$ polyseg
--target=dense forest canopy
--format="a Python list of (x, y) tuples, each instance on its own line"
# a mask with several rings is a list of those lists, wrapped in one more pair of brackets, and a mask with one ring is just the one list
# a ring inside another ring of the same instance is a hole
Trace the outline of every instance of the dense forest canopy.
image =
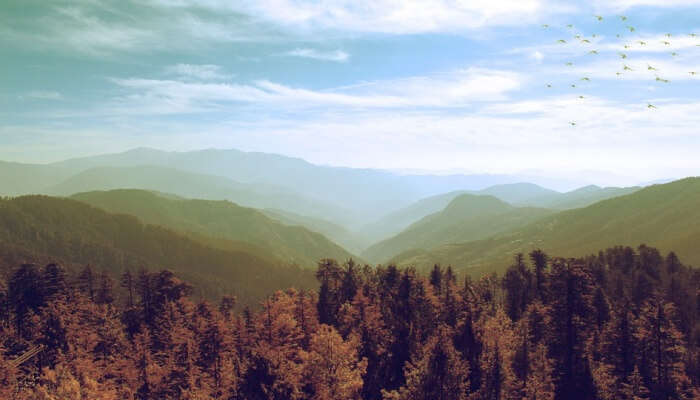
[(477, 280), (457, 278), (452, 268), (436, 265), (425, 275), (411, 268), (360, 266), (351, 261), (340, 264), (331, 258), (319, 261), (317, 272), (318, 292), (290, 288), (270, 295), (254, 310), (235, 311), (236, 298), (227, 295), (215, 303), (190, 297), (193, 287), (168, 271), (128, 271), (117, 281), (88, 267), (73, 275), (57, 264), (16, 266), (0, 289), (0, 397), (19, 399), (431, 399), (697, 399), (700, 394), (700, 272), (683, 264), (674, 253), (663, 254), (645, 245), (636, 248), (616, 247), (579, 259), (553, 258), (539, 250), (517, 255), (503, 276), (490, 275)]

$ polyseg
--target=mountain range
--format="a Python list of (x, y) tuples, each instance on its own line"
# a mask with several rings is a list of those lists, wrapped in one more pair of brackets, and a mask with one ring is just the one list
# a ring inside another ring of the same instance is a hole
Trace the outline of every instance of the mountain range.
[(413, 248), (391, 258), (391, 262), (427, 268), (436, 263), (449, 264), (461, 269), (477, 273), (503, 269), (515, 253), (528, 252), (535, 248), (541, 248), (549, 253), (572, 257), (585, 255), (605, 246), (620, 245), (637, 246), (641, 244), (657, 247), (664, 251), (673, 251), (693, 265), (700, 265), (700, 178), (687, 178), (669, 183), (650, 186), (629, 194), (597, 202), (586, 207), (557, 212), (534, 221), (482, 239), (448, 243), (429, 248)]
[[(611, 200), (618, 201), (665, 185), (646, 187), (602, 187), (590, 185), (566, 192), (560, 192), (527, 182), (522, 182), (514, 175), (421, 175), (378, 170), (344, 168), (314, 165), (303, 160), (273, 154), (244, 152), (237, 150), (206, 150), (187, 152), (170, 152), (142, 148), (120, 153), (74, 159), (48, 164), (0, 163), (0, 194), (14, 196), (37, 193), (55, 196), (69, 196), (110, 212), (136, 216), (144, 224), (163, 227), (212, 248), (225, 249), (233, 244), (253, 254), (262, 254), (280, 264), (297, 264), (306, 268), (324, 257), (346, 259), (358, 255), (372, 263), (392, 261), (420, 265), (437, 261), (462, 265), (467, 269), (480, 265), (481, 253), (500, 252), (507, 254), (534, 246), (554, 246), (558, 251), (565, 239), (587, 235), (597, 227), (578, 221), (591, 221), (596, 211), (585, 211)], [(536, 228), (569, 215), (581, 215), (570, 222), (571, 226), (582, 225), (581, 230), (555, 233), (550, 238)], [(599, 240), (594, 246), (579, 246), (566, 242), (571, 251), (608, 247), (611, 243)], [(616, 236), (607, 231), (592, 234), (630, 244), (621, 229)], [(629, 212), (647, 214), (651, 204), (628, 204)], [(633, 233), (625, 233), (636, 240), (651, 241), (657, 238), (650, 233)], [(638, 232), (642, 228), (625, 221), (622, 225)], [(505, 246), (504, 237), (522, 245)], [(660, 221), (657, 228), (669, 229)]]

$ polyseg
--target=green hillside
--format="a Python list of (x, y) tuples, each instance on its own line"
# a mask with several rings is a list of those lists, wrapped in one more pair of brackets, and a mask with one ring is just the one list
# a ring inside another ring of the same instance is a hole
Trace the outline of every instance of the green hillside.
[(401, 209), (388, 214), (377, 221), (362, 228), (361, 232), (369, 238), (376, 242), (386, 239), (399, 233), (415, 222), (429, 215), (442, 210), (455, 198), (463, 194), (484, 195), (489, 195), (514, 205), (522, 207), (535, 207), (561, 210), (585, 207), (598, 201), (632, 193), (640, 188), (638, 187), (620, 188), (614, 187), (603, 188), (592, 185), (563, 193), (547, 189), (537, 185), (528, 183), (516, 183), (496, 185), (477, 191), (455, 191), (425, 198)]
[(0, 265), (5, 272), (23, 262), (40, 262), (57, 261), (73, 267), (88, 264), (109, 271), (115, 276), (128, 268), (134, 271), (144, 267), (150, 270), (169, 269), (199, 288), (204, 296), (214, 298), (224, 294), (235, 294), (243, 304), (256, 304), (259, 300), (273, 291), (291, 286), (308, 288), (316, 285), (313, 273), (289, 266), (264, 253), (251, 252), (251, 247), (230, 241), (227, 248), (221, 240), (219, 248), (214, 248), (165, 228), (152, 225), (145, 225), (133, 216), (111, 214), (75, 200), (40, 196), (27, 196), (0, 200)]
[(439, 245), (480, 239), (524, 225), (551, 213), (550, 210), (527, 207), (523, 208), (515, 207), (492, 196), (480, 196), (468, 194), (463, 194), (453, 199), (443, 211), (428, 216), (415, 223), (399, 234), (391, 238), (376, 244), (363, 253), (363, 257), (376, 262), (382, 262), (404, 251), (419, 249), (429, 249)]
[(246, 242), (264, 249), (266, 253), (284, 261), (289, 264), (297, 264), (304, 268), (315, 268), (319, 259), (328, 257), (343, 260), (350, 258), (351, 254), (319, 233), (313, 232), (303, 227), (285, 225), (268, 217), (258, 210), (242, 207), (228, 201), (195, 200), (187, 199), (169, 199), (161, 195), (141, 190), (113, 190), (82, 193), (71, 196), (75, 199), (111, 212), (128, 214), (136, 216), (146, 223), (163, 226), (175, 230), (223, 239)]
[(603, 188), (594, 185), (590, 185), (565, 193), (561, 193), (556, 196), (548, 196), (540, 198), (534, 198), (529, 200), (526, 204), (539, 206), (549, 208), (562, 210), (586, 207), (587, 206), (603, 200), (630, 194), (640, 189), (640, 187), (609, 187)]
[(479, 272), (501, 269), (508, 263), (513, 254), (540, 248), (551, 254), (566, 256), (581, 256), (611, 245), (622, 245), (637, 246), (642, 243), (656, 247), (665, 252), (674, 251), (691, 264), (700, 265), (700, 178), (687, 178), (671, 183), (647, 187), (631, 194), (602, 201), (584, 208), (563, 211), (527, 225), (481, 240), (438, 246), (428, 250), (411, 250), (396, 256), (393, 260), (399, 263), (427, 267), (435, 263), (450, 264), (460, 269), (468, 269)]
[(474, 194), (490, 195), (511, 204), (526, 205), (539, 205), (532, 202), (535, 199), (555, 198), (562, 195), (560, 192), (544, 188), (538, 185), (530, 183), (515, 183), (511, 184), (504, 184), (492, 186), (477, 192), (470, 192)]
[(279, 209), (264, 209), (260, 211), (269, 217), (286, 225), (299, 226), (306, 228), (314, 232), (320, 233), (350, 252), (358, 254), (371, 244), (367, 237), (350, 231), (343, 226), (321, 218), (305, 216), (288, 211)]

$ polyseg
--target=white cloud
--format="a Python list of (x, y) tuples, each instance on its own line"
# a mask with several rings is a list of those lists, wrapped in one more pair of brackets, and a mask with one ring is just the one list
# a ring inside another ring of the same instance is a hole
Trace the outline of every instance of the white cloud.
[(573, 10), (572, 6), (548, 0), (346, 0), (326, 1), (304, 0), (265, 0), (233, 2), (225, 0), (158, 0), (157, 4), (174, 7), (204, 7), (216, 10), (242, 13), (281, 26), (309, 31), (322, 30), (369, 33), (409, 34), (435, 32), (457, 32), (490, 26), (521, 24), (528, 21), (535, 21), (544, 16)]
[(232, 105), (251, 104), (270, 104), (283, 105), (291, 109), (320, 106), (345, 106), (365, 108), (439, 107), (459, 107), (479, 102), (503, 100), (508, 92), (516, 90), (521, 86), (522, 76), (512, 72), (473, 68), (439, 75), (371, 82), (323, 91), (298, 88), (264, 80), (248, 84), (235, 84), (188, 82), (176, 80), (130, 79), (113, 79), (115, 83), (128, 90), (128, 94), (119, 99), (122, 108), (139, 113), (170, 113), (219, 111)]
[(531, 53), (530, 58), (531, 58), (539, 63), (543, 61), (544, 57), (543, 53), (539, 51), (535, 51)]
[(285, 53), (285, 55), (290, 56), (297, 57), (314, 59), (326, 61), (341, 62), (345, 62), (350, 58), (349, 54), (341, 50), (338, 50), (325, 52), (310, 48), (298, 48)]
[(180, 78), (189, 79), (206, 80), (204, 81), (215, 80), (225, 80), (231, 78), (231, 75), (223, 73), (221, 66), (208, 64), (177, 64), (166, 67), (165, 72), (170, 75), (174, 75)]
[(662, 7), (666, 8), (673, 7), (683, 7), (700, 5), (700, 0), (595, 0), (594, 5), (597, 9), (601, 10), (620, 11), (635, 7), (641, 6)]

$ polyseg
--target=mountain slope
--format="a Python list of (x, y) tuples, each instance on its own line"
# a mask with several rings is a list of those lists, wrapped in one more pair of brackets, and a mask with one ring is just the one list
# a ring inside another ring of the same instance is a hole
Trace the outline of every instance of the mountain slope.
[(519, 205), (524, 205), (541, 206), (541, 204), (531, 202), (534, 199), (539, 199), (556, 198), (562, 194), (556, 191), (544, 188), (535, 184), (520, 182), (522, 183), (505, 184), (492, 186), (474, 193), (475, 194), (490, 195), (509, 203)]
[(545, 199), (534, 199), (540, 200), (539, 205), (548, 208), (564, 210), (585, 207), (600, 201), (625, 195), (633, 193), (640, 189), (640, 187), (625, 187), (621, 188), (615, 187), (610, 187), (602, 188), (594, 185), (590, 185), (576, 190), (564, 193), (555, 198), (548, 198), (547, 201), (541, 201)]
[(169, 199), (157, 194), (141, 190), (113, 190), (75, 194), (72, 198), (114, 213), (121, 213), (133, 215), (150, 224), (160, 225), (175, 230), (203, 235), (215, 238), (246, 242), (265, 250), (269, 254), (290, 264), (298, 264), (304, 268), (315, 268), (320, 258), (333, 258), (346, 261), (352, 255), (320, 234), (299, 226), (288, 226), (271, 219), (258, 210), (242, 207), (227, 201), (218, 201), (179, 199)]
[(643, 243), (667, 251), (676, 251), (680, 257), (697, 266), (700, 262), (700, 178), (688, 178), (667, 184), (650, 186), (627, 195), (602, 201), (584, 208), (563, 211), (522, 227), (482, 240), (438, 246), (428, 250), (418, 250), (408, 251), (395, 257), (396, 262), (426, 267), (436, 262), (447, 264), (463, 269), (468, 268), (480, 272), (503, 268), (516, 252), (528, 252), (534, 248), (541, 248), (549, 253), (564, 256), (581, 256), (607, 246), (616, 245), (638, 246)]
[(79, 173), (47, 190), (48, 194), (65, 196), (88, 191), (120, 189), (124, 188), (149, 190), (169, 193), (184, 197), (214, 200), (229, 200), (241, 205), (259, 208), (284, 208), (293, 211), (313, 215), (334, 215), (339, 218), (347, 218), (348, 212), (344, 209), (302, 196), (282, 189), (267, 185), (239, 183), (226, 178), (209, 175), (193, 173), (171, 168), (152, 166), (138, 166), (134, 167), (105, 167), (93, 168)]
[(349, 251), (358, 254), (372, 243), (362, 236), (349, 231), (345, 227), (327, 220), (320, 218), (301, 215), (289, 211), (278, 209), (264, 209), (259, 211), (277, 221), (286, 225), (303, 227), (311, 231), (320, 233)]
[(468, 194), (462, 194), (452, 200), (444, 210), (430, 215), (409, 226), (406, 230), (391, 238), (376, 244), (363, 253), (363, 257), (376, 262), (383, 262), (391, 257), (407, 250), (428, 249), (443, 244), (481, 239), (526, 224), (551, 213), (549, 210), (528, 207), (524, 208), (515, 207), (492, 196), (484, 196)]
[(363, 227), (360, 232), (376, 242), (386, 239), (399, 233), (418, 220), (443, 209), (456, 197), (463, 194), (490, 195), (517, 206), (526, 206), (562, 210), (583, 207), (605, 199), (621, 196), (639, 190), (639, 187), (619, 188), (612, 187), (604, 188), (592, 185), (564, 193), (557, 192), (531, 183), (515, 183), (509, 184), (496, 185), (477, 191), (455, 191), (425, 198), (399, 210), (393, 212), (374, 222)]
[(315, 286), (315, 280), (312, 272), (291, 267), (263, 253), (255, 253), (235, 242), (229, 242), (228, 248), (213, 248), (167, 229), (151, 225), (145, 225), (132, 216), (111, 214), (75, 200), (42, 196), (27, 196), (0, 200), (0, 267), (11, 268), (22, 262), (40, 262), (57, 261), (74, 267), (89, 264), (107, 271), (116, 276), (128, 268), (134, 271), (144, 267), (150, 270), (169, 269), (198, 287), (206, 297), (214, 299), (224, 294), (235, 294), (243, 304), (254, 305), (265, 296), (275, 290), (293, 286), (310, 288)]

